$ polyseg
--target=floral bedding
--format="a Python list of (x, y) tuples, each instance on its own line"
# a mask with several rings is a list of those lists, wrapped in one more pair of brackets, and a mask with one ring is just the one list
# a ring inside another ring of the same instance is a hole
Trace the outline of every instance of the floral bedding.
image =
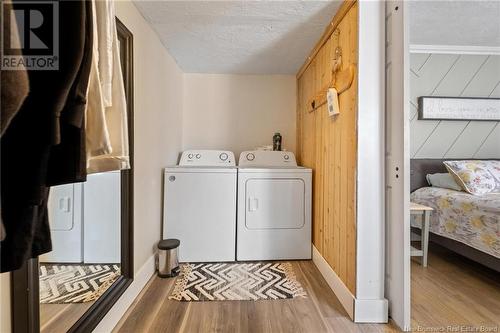
[(493, 193), (500, 194), (500, 160), (464, 160), (462, 161), (445, 161), (444, 164), (449, 172), (461, 186), (465, 191), (475, 195), (481, 195), (489, 193)]
[[(487, 194), (480, 196), (475, 196), (465, 192), (435, 187), (425, 187), (417, 190), (411, 194), (411, 201), (425, 205), (434, 208), (430, 220), (430, 231), (434, 233), (463, 243), (476, 249), (494, 256), (500, 258), (500, 194)], [(417, 227), (421, 227), (419, 222), (412, 221), (412, 226)]]

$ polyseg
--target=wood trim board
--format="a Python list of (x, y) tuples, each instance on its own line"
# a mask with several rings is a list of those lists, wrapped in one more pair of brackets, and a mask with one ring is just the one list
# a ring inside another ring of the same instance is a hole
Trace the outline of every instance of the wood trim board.
[(127, 60), (122, 62), (122, 69), (127, 106), (127, 117), (128, 133), (129, 151), (130, 169), (121, 171), (121, 183), (122, 193), (128, 193), (128, 195), (122, 195), (121, 200), (121, 205), (122, 209), (121, 216), (121, 242), (127, 246), (122, 246), (121, 253), (122, 261), (128, 262), (127, 266), (122, 268), (122, 275), (129, 277), (133, 279), (134, 275), (134, 173), (134, 78), (133, 33), (116, 17), (116, 22), (118, 37), (120, 41), (120, 53), (121, 59)]
[(356, 4), (357, 0), (345, 0), (342, 4), (333, 18), (323, 33), (322, 36), (316, 44), (304, 63), (299, 70), (296, 75), (298, 80), (304, 73), (318, 53), (319, 51), (328, 40), (339, 24), (351, 8), (353, 6)]

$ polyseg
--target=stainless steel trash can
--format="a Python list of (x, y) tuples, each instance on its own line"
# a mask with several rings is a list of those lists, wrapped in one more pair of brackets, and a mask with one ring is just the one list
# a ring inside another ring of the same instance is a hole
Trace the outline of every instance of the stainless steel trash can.
[(158, 244), (158, 276), (163, 278), (164, 277), (173, 277), (178, 275), (180, 270), (178, 260), (178, 250), (181, 242), (177, 239), (167, 239), (161, 240)]

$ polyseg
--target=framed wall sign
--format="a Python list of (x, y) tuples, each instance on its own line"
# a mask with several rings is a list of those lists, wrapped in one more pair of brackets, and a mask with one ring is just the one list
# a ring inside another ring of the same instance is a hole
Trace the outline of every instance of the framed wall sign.
[(418, 119), (425, 120), (473, 120), (496, 121), (500, 121), (500, 98), (481, 98), (459, 97), (445, 97), (423, 96), (418, 98)]

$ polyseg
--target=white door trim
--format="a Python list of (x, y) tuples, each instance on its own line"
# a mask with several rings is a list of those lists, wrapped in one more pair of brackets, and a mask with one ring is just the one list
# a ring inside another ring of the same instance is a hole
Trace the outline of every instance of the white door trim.
[(389, 315), (400, 328), (406, 330), (410, 330), (410, 250), (409, 181), (410, 177), (409, 130), (409, 24), (408, 3), (403, 0), (386, 2), (386, 138), (386, 280), (386, 296), (389, 301)]

